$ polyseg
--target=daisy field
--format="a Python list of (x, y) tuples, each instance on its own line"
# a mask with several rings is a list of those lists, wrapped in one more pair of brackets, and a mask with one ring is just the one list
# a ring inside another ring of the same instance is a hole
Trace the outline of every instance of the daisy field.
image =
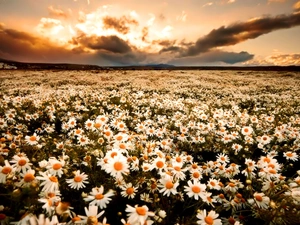
[(133, 225), (156, 224), (299, 224), (300, 220), (300, 172), (299, 161), (300, 139), (300, 72), (272, 71), (203, 70), (101, 70), (79, 71), (39, 70), (0, 70), (0, 224), (129, 224)]

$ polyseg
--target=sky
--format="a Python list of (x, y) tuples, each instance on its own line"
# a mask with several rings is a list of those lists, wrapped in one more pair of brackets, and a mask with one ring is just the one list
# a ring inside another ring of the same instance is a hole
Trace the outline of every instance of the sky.
[(223, 66), (300, 65), (300, 0), (164, 0), (115, 0), (0, 0), (0, 58), (25, 62), (70, 63), (90, 64), (102, 66), (116, 66), (158, 64), (170, 64), (178, 66)]

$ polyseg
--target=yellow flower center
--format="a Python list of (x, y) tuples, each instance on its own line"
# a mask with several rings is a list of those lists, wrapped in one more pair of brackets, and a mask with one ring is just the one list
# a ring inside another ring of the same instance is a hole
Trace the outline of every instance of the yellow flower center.
[(120, 149), (126, 149), (126, 145), (124, 143), (120, 143), (119, 146)]
[(123, 164), (120, 162), (115, 162), (114, 165), (114, 169), (118, 171), (121, 171), (123, 168)]
[(6, 166), (4, 167), (3, 167), (1, 172), (4, 174), (9, 174), (12, 170), (10, 167)]
[(101, 126), (101, 124), (99, 123), (95, 123), (94, 126), (95, 128), (99, 129)]
[(35, 176), (33, 174), (29, 173), (27, 173), (24, 177), (24, 181), (28, 183), (29, 182), (33, 181), (35, 178)]
[(173, 188), (174, 184), (170, 181), (169, 181), (167, 182), (166, 182), (165, 186), (168, 190), (169, 189)]
[(82, 219), (80, 217), (76, 216), (72, 218), (72, 222), (80, 221)]
[(102, 194), (96, 194), (95, 197), (95, 199), (100, 200), (104, 198), (104, 195)]
[(204, 218), (206, 219), (204, 219), (207, 224), (212, 225), (214, 221), (212, 217), (208, 216), (206, 217)]
[(256, 195), (255, 198), (256, 200), (261, 202), (263, 200), (262, 196), (258, 195)]
[(57, 170), (61, 169), (62, 165), (60, 163), (57, 163), (53, 164), (52, 168), (55, 170)]
[(200, 177), (200, 173), (198, 172), (194, 172), (193, 175), (194, 178), (199, 178)]
[(23, 166), (28, 162), (24, 159), (20, 159), (18, 162), (19, 166)]
[(199, 186), (194, 185), (193, 187), (192, 185), (192, 191), (195, 193), (200, 193), (201, 190)]
[(53, 176), (50, 176), (49, 179), (52, 183), (53, 182), (57, 183), (58, 181), (57, 177)]
[(134, 192), (134, 188), (132, 187), (130, 187), (126, 189), (126, 193), (129, 195), (132, 195)]
[(36, 136), (32, 135), (34, 136), (30, 136), (29, 140), (33, 142), (36, 141), (37, 137), (36, 139)]
[(235, 187), (235, 184), (231, 182), (229, 184), (230, 187)]
[(75, 176), (74, 179), (75, 182), (81, 182), (82, 181), (82, 177), (80, 176)]
[(143, 207), (136, 207), (136, 211), (139, 215), (144, 216), (146, 215), (146, 209)]
[(117, 152), (112, 152), (111, 154), (111, 158), (115, 158), (113, 157), (117, 155)]
[(161, 161), (157, 161), (156, 164), (157, 167), (159, 168), (163, 168), (164, 164), (165, 163)]

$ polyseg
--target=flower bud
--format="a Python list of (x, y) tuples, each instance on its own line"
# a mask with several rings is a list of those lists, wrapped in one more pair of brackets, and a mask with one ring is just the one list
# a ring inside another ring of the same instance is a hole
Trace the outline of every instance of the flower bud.
[(17, 200), (18, 199), (21, 197), (22, 193), (20, 189), (15, 189), (12, 193), (11, 195), (13, 199)]

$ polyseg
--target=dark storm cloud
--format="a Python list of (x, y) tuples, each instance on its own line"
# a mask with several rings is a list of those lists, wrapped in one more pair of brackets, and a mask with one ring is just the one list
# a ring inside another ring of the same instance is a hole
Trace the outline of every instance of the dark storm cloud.
[[(123, 65), (127, 63), (134, 64), (146, 58), (146, 53), (132, 52), (131, 48), (128, 43), (116, 36), (87, 36), (82, 32), (79, 37), (73, 38), (70, 44), (76, 46), (71, 49), (66, 46), (59, 46), (45, 38), (34, 36), (28, 33), (12, 29), (5, 29), (3, 25), (0, 24), (0, 58), (26, 62), (40, 62), (51, 63), (55, 62), (74, 63), (91, 63), (99, 65)], [(95, 50), (92, 52), (89, 50)]]
[(232, 64), (244, 62), (249, 60), (253, 58), (255, 56), (253, 55), (243, 51), (239, 53), (232, 52), (216, 51), (210, 51), (197, 56), (192, 56), (180, 58), (173, 59), (168, 62), (168, 63), (172, 64), (181, 65), (188, 65), (192, 66), (195, 65), (199, 65), (209, 63), (214, 63), (219, 62), (228, 64)]
[(181, 47), (177, 46), (167, 46), (169, 47), (165, 47), (159, 51), (161, 52), (159, 53), (170, 52), (177, 52), (181, 51)]
[(0, 29), (0, 58), (4, 58), (21, 61), (30, 62), (80, 62), (80, 57), (71, 50), (66, 49), (55, 45), (47, 39), (34, 36), (28, 33), (12, 29), (6, 29), (2, 26)]
[(127, 34), (128, 33), (130, 29), (130, 25), (138, 25), (138, 21), (137, 21), (134, 19), (124, 16), (123, 16), (119, 18), (108, 16), (107, 16), (103, 18), (104, 28), (107, 29), (114, 29), (120, 33), (125, 34)]
[(161, 40), (154, 40), (153, 39), (152, 44), (157, 44), (162, 46), (166, 46), (168, 47), (172, 46), (177, 42), (174, 40), (170, 40), (165, 39)]
[(78, 45), (79, 44), (82, 46), (86, 47), (93, 50), (103, 50), (115, 53), (126, 53), (131, 51), (131, 49), (127, 42), (115, 35), (107, 36), (94, 36), (96, 35), (91, 36), (81, 35), (81, 36), (77, 38), (73, 38), (73, 43)]
[(111, 65), (119, 66), (130, 65), (138, 65), (142, 62), (148, 58), (147, 54), (143, 52), (131, 52), (123, 54), (111, 53), (110, 53), (106, 52), (108, 53), (103, 53), (95, 55), (100, 59), (99, 61), (104, 60), (102, 61), (106, 61)]
[(234, 45), (249, 39), (253, 39), (276, 30), (282, 29), (289, 28), (300, 25), (300, 13), (295, 13), (288, 15), (280, 15), (273, 17), (265, 17), (251, 20), (244, 22), (240, 22), (227, 26), (228, 27), (223, 26), (217, 29), (212, 30), (211, 32), (203, 37), (198, 39), (193, 45), (185, 49), (180, 49), (180, 56), (193, 56), (197, 55), (201, 53), (207, 52), (214, 48), (218, 47)]

